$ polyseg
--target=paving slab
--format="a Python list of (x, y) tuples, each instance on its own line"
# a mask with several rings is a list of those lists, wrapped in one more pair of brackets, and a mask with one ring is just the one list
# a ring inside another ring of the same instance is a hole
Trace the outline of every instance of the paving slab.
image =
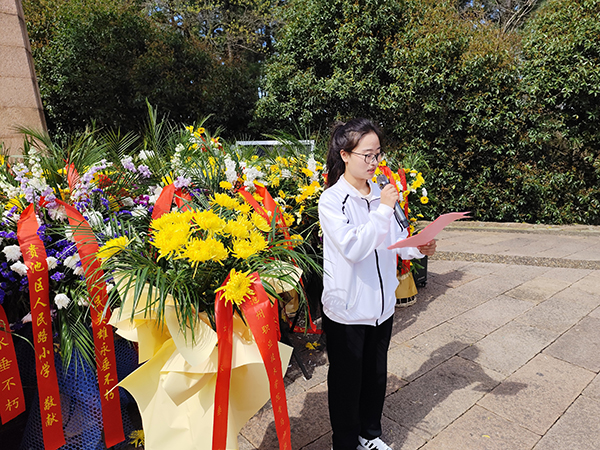
[(517, 424), (479, 406), (475, 405), (425, 445), (421, 450), (531, 450), (541, 437)]
[(569, 362), (593, 371), (597, 373), (600, 371), (600, 319), (589, 317), (584, 317), (581, 321), (564, 334), (545, 350), (544, 353)]
[(471, 345), (483, 336), (480, 334), (448, 323), (444, 323), (423, 333), (418, 336), (399, 345), (390, 350), (388, 358), (388, 371), (402, 379), (412, 381), (438, 365), (456, 355), (465, 348)]
[(539, 435), (543, 435), (568, 408), (595, 376), (593, 372), (546, 355), (538, 355), (528, 363), (505, 380), (490, 393), (478, 402), (479, 405)]
[(600, 283), (600, 271), (593, 271), (572, 285), (572, 287), (589, 293), (598, 295), (599, 291)]
[(382, 419), (382, 434), (381, 438), (394, 450), (416, 450), (422, 448), (426, 441), (418, 434), (409, 430), (400, 424), (384, 416)]
[(461, 357), (474, 361), (486, 367), (509, 376), (557, 338), (555, 333), (545, 330), (517, 323), (513, 321), (484, 338), (476, 344), (460, 352)]
[(596, 375), (594, 379), (585, 389), (582, 394), (587, 397), (591, 398), (595, 400), (600, 401), (600, 375)]
[(470, 310), (451, 319), (450, 322), (463, 328), (477, 332), (486, 336), (532, 308), (532, 303), (503, 295), (500, 295)]
[(552, 331), (559, 335), (564, 333), (597, 307), (600, 301), (599, 297), (572, 288), (568, 288), (551, 298), (536, 305), (526, 312), (515, 318), (516, 322), (542, 329)]
[(525, 282), (513, 289), (506, 292), (506, 295), (511, 297), (536, 303), (541, 302), (551, 297), (557, 293), (569, 287), (571, 283), (558, 279), (541, 276)]
[[(290, 421), (292, 448), (299, 449), (313, 442), (319, 437), (325, 435), (330, 429), (327, 401), (327, 389), (324, 383), (302, 393), (288, 398), (288, 410)], [(270, 450), (279, 448), (274, 421), (273, 412), (270, 408), (262, 408), (244, 427), (240, 433), (256, 448), (262, 450)]]
[(600, 417), (600, 402), (581, 395), (575, 402), (557, 422), (542, 438), (533, 450), (598, 450), (600, 441), (600, 422), (597, 417)]
[(459, 417), (479, 400), (484, 395), (500, 383), (505, 376), (459, 357), (454, 357), (439, 365), (394, 394), (388, 397), (384, 406), (384, 415), (426, 439), (430, 439)]

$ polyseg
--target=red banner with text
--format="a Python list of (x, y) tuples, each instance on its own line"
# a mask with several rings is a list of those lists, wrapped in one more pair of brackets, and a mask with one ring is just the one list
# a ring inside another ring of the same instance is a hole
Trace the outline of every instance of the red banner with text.
[(72, 206), (58, 200), (56, 201), (65, 208), (80, 257), (90, 298), (93, 338), (94, 338), (96, 363), (106, 446), (111, 447), (125, 440), (121, 413), (120, 398), (117, 386), (118, 382), (113, 330), (112, 326), (107, 323), (110, 318), (110, 310), (108, 306), (108, 296), (99, 260), (95, 256), (99, 247), (91, 227), (82, 215)]
[(65, 444), (65, 440), (63, 432), (59, 390), (55, 366), (52, 325), (50, 313), (49, 282), (45, 248), (37, 233), (39, 227), (33, 204), (30, 204), (21, 215), (17, 227), (17, 237), (27, 270), (28, 279), (34, 344), (36, 359), (36, 368), (44, 446), (46, 450), (54, 450)]
[(3, 425), (25, 411), (25, 402), (21, 380), (13, 341), (6, 314), (2, 306), (0, 304), (0, 417)]

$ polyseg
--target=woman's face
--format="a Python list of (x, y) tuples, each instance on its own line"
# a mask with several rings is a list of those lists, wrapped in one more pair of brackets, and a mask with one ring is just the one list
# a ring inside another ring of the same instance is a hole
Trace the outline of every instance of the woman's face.
[(346, 166), (344, 174), (346, 180), (355, 187), (359, 189), (363, 187), (367, 184), (367, 180), (373, 178), (376, 169), (381, 158), (379, 155), (381, 151), (381, 147), (379, 139), (375, 132), (369, 132), (362, 137), (355, 148), (350, 151), (341, 150), (340, 154)]

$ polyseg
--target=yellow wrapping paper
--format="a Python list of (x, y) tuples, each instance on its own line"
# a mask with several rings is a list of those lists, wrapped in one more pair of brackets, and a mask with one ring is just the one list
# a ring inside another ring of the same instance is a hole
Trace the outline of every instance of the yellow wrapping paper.
[(398, 277), (399, 284), (395, 292), (397, 299), (401, 299), (408, 298), (414, 296), (418, 293), (414, 280), (412, 273), (410, 271), (405, 274), (401, 275), (398, 273), (397, 279)]
[[(201, 314), (194, 330), (194, 341), (191, 337), (192, 331), (189, 327), (185, 333), (181, 331), (172, 299), (168, 301), (165, 310), (164, 325), (159, 325), (153, 312), (136, 311), (131, 321), (133, 301), (132, 295), (127, 295), (121, 309), (115, 309), (110, 323), (117, 328), (117, 333), (139, 344), (140, 362), (146, 361), (143, 365), (118, 384), (133, 394), (141, 413), (145, 437), (145, 450), (175, 449), (180, 450), (210, 450), (212, 446), (214, 403), (218, 357), (216, 332), (211, 328), (205, 314)], [(238, 448), (237, 436), (244, 425), (268, 400), (270, 395), (268, 377), (258, 348), (249, 329), (239, 317), (234, 316), (232, 368), (229, 407), (227, 449), (234, 450)], [(279, 342), (283, 374), (286, 370), (292, 353), (292, 348)]]

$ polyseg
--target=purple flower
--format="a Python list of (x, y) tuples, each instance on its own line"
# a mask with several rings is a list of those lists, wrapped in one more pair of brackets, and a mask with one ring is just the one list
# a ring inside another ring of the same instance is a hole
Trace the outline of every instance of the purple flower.
[(50, 278), (54, 281), (59, 282), (63, 280), (65, 276), (64, 273), (60, 272), (57, 272), (50, 276)]
[(147, 165), (139, 165), (137, 169), (140, 175), (144, 178), (149, 178), (153, 175)]

